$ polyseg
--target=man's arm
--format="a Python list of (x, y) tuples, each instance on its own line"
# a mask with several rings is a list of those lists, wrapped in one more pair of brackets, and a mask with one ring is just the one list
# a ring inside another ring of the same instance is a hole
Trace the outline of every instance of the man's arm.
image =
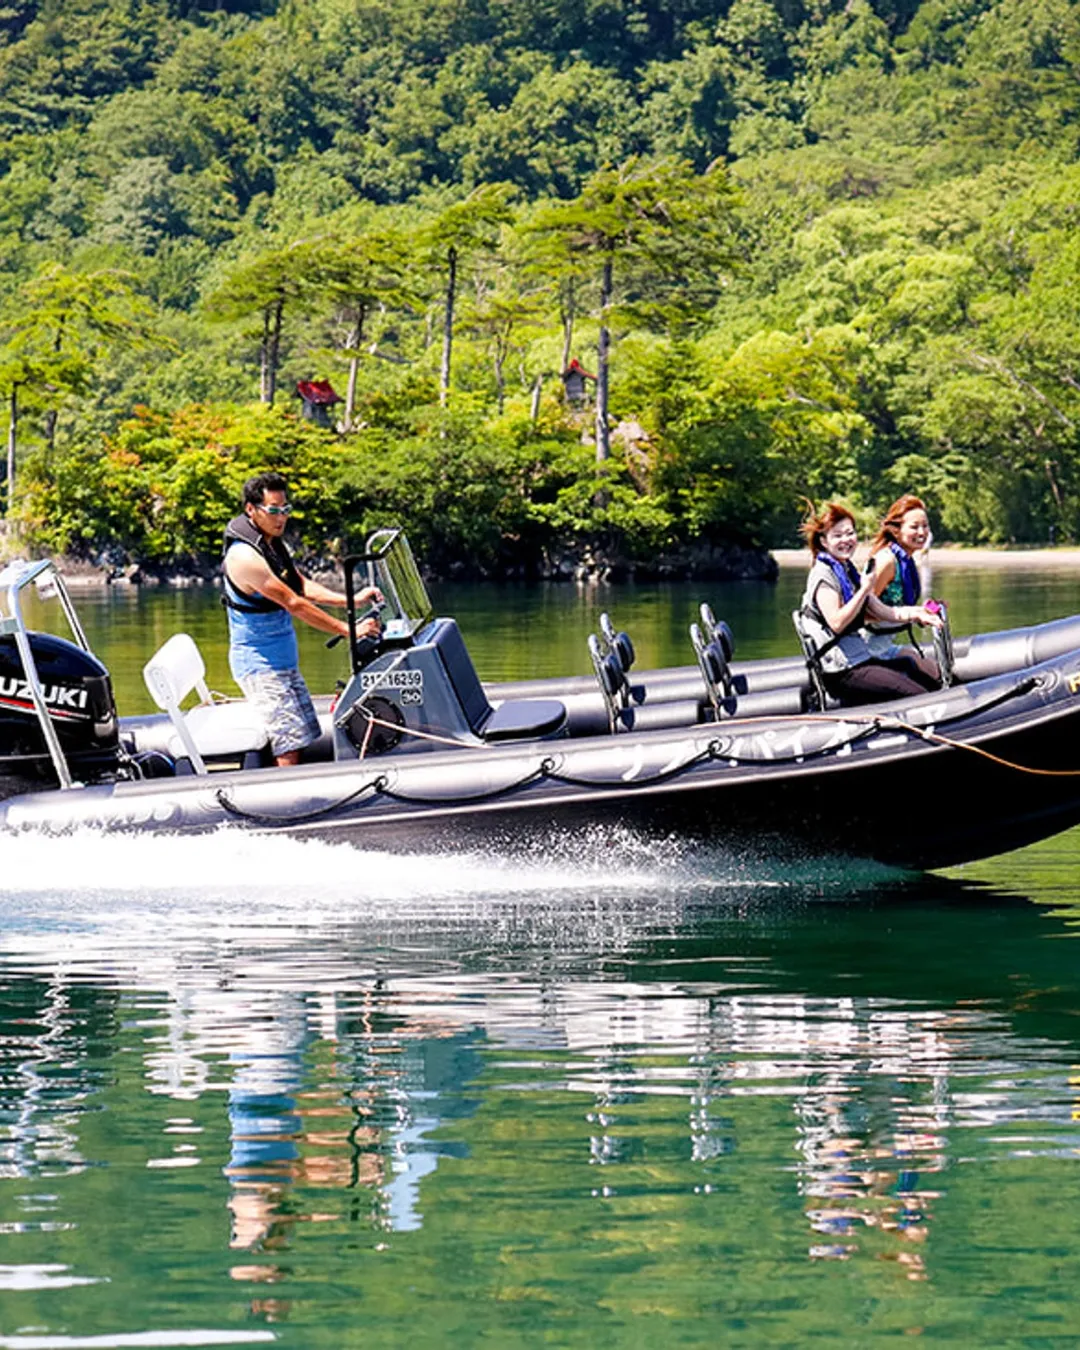
[[(237, 543), (229, 549), (225, 565), (228, 577), (241, 592), (256, 592), (280, 605), (292, 616), (323, 632), (345, 637), (350, 637), (348, 625), (319, 608), (316, 599), (322, 595), (333, 597), (323, 603), (345, 603), (345, 597), (305, 579), (305, 594), (299, 595), (274, 575), (265, 561), (253, 547)], [(357, 626), (357, 636), (377, 636), (379, 632), (378, 620), (369, 617)]]
[[(347, 607), (348, 602), (347, 597), (343, 594), (326, 587), (299, 573), (304, 589), (304, 598), (319, 604)], [(379, 637), (382, 631), (381, 624), (376, 614), (372, 614), (356, 623), (356, 637)], [(376, 587), (368, 587), (355, 594), (355, 602), (359, 606), (382, 600), (382, 593)]]
[[(347, 598), (344, 594), (326, 587), (300, 574), (306, 597), (319, 604), (343, 607), (347, 606)], [(356, 593), (355, 600), (358, 605), (364, 605), (383, 598), (376, 587), (368, 587)]]
[(305, 597), (318, 604), (343, 607), (348, 603), (344, 594), (328, 588), (301, 574)]

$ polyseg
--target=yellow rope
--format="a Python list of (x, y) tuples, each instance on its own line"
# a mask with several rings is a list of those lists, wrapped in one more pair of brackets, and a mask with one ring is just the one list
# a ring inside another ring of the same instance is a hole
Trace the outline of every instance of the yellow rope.
[(1008, 760), (978, 746), (957, 741), (938, 733), (926, 731), (896, 719), (890, 719), (895, 725), (907, 730), (929, 742), (935, 742), (951, 748), (969, 751), (1003, 767), (1031, 775), (1055, 777), (1069, 777), (1080, 776), (1080, 769), (1046, 769), (1023, 765)]

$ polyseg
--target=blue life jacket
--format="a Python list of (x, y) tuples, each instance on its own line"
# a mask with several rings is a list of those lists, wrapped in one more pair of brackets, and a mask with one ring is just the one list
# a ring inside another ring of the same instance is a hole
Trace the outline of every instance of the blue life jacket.
[(858, 571), (854, 564), (850, 560), (845, 563), (835, 558), (823, 549), (817, 555), (817, 560), (825, 563), (831, 568), (839, 586), (843, 604), (848, 603), (854, 596), (860, 585), (860, 579)]
[(896, 577), (901, 584), (903, 592), (903, 601), (905, 605), (912, 606), (917, 605), (921, 591), (921, 583), (914, 559), (896, 541), (890, 541), (888, 546), (894, 557), (896, 565)]

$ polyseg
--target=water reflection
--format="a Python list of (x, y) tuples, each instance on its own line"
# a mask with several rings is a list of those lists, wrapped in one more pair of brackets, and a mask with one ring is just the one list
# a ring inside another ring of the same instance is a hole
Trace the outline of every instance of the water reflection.
[[(446, 1064), (456, 1056), (463, 1060), (456, 1073), (468, 1077), (470, 1033), (423, 1017), (399, 1019), (391, 1014), (389, 995), (375, 986), (357, 1003), (332, 994), (310, 1005), (286, 995), (275, 1008), (261, 998), (256, 1006), (233, 999), (228, 1019), (246, 1048), (229, 1050), (230, 1082), (228, 1095), (231, 1153), (225, 1173), (230, 1182), (231, 1248), (267, 1254), (287, 1250), (293, 1225), (346, 1220), (378, 1230), (407, 1231), (420, 1227), (419, 1182), (437, 1166), (440, 1149), (426, 1138), (443, 1120), (437, 1107)], [(282, 1277), (281, 1269), (272, 1264), (233, 1266), (232, 1278), (272, 1281)], [(184, 1027), (185, 1059), (202, 1059), (206, 1045)], [(301, 1191), (334, 1198), (332, 1211), (309, 1207), (297, 1198)]]
[[(511, 1225), (534, 1203), (550, 1223), (588, 1205), (605, 1226), (622, 1203), (690, 1225), (693, 1204), (711, 1205), (711, 1225), (752, 1221), (757, 1204), (784, 1215), (776, 1243), (796, 1243), (805, 1262), (884, 1260), (909, 1281), (934, 1274), (928, 1243), (961, 1165), (1077, 1156), (1078, 1149), (1074, 927), (1045, 908), (966, 883), (879, 878), (718, 875), (718, 863), (626, 889), (595, 871), (555, 889), (550, 869), (508, 888), (504, 874), (473, 861), (472, 890), (456, 889), (453, 860), (437, 861), (443, 892), (357, 895), (356, 857), (290, 843), (278, 856), (281, 889), (235, 898), (223, 852), (205, 870), (206, 888), (168, 881), (105, 901), (92, 888), (80, 899), (29, 887), (9, 898), (2, 954), (4, 1023), (0, 1027), (0, 1194), (7, 1236), (93, 1226), (76, 1199), (81, 1173), (126, 1162), (130, 1204), (179, 1205), (163, 1179), (183, 1174), (213, 1210), (231, 1284), (246, 1290), (250, 1313), (272, 1323), (296, 1315), (296, 1290), (318, 1230), (332, 1236), (334, 1278), (344, 1278), (344, 1246), (363, 1233), (372, 1250), (446, 1224), (454, 1195), (485, 1196), (483, 1224)], [(319, 862), (322, 911), (298, 904), (287, 862), (295, 848), (298, 874)], [(177, 1207), (168, 1224), (191, 1223)]]
[[(56, 971), (47, 979), (20, 977), (5, 981), (0, 997), (0, 1142), (0, 1179), (34, 1175), (48, 1179), (77, 1173), (87, 1164), (79, 1144), (80, 1117), (89, 1109), (101, 1077), (88, 1062), (94, 1040), (99, 1033), (98, 1018), (87, 1015), (96, 1002), (98, 1013), (107, 1016), (116, 1003), (116, 994), (102, 991), (88, 1000), (86, 989), (71, 983), (64, 972)], [(46, 1194), (28, 1197), (24, 1212), (47, 1213), (54, 1198)], [(28, 1226), (47, 1231), (47, 1221), (32, 1221)], [(26, 1226), (20, 1220), (16, 1232)]]

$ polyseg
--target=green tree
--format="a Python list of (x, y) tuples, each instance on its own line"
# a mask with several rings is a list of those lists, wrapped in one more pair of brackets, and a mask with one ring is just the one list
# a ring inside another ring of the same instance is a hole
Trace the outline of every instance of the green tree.
[(131, 276), (111, 269), (88, 272), (74, 270), (57, 263), (44, 268), (21, 288), (0, 329), (0, 387), (7, 393), (9, 410), (7, 453), (8, 510), (15, 485), (20, 390), (31, 388), (36, 402), (45, 404), (45, 441), (50, 451), (54, 445), (58, 399), (87, 390), (97, 362), (116, 347), (148, 341), (152, 314), (133, 288)]
[(274, 404), (286, 313), (292, 304), (309, 299), (311, 291), (311, 270), (316, 264), (318, 246), (309, 240), (302, 240), (283, 248), (266, 251), (251, 261), (242, 262), (232, 269), (205, 301), (204, 312), (211, 321), (234, 322), (258, 316), (259, 400), (268, 405)]
[(445, 208), (421, 232), (421, 246), (425, 248), (433, 266), (442, 269), (444, 280), (442, 299), (442, 350), (439, 381), (439, 401), (445, 407), (449, 398), (454, 325), (460, 265), (475, 255), (494, 252), (498, 244), (500, 226), (510, 220), (509, 189), (503, 184), (491, 184), (475, 190), (468, 197)]
[(685, 160), (647, 162), (633, 159), (616, 168), (597, 170), (574, 201), (550, 203), (536, 214), (529, 228), (558, 245), (567, 266), (577, 267), (587, 258), (597, 270), (599, 277), (596, 418), (596, 455), (599, 462), (611, 456), (608, 414), (609, 368), (617, 263), (626, 276), (621, 279), (621, 312), (651, 326), (676, 328), (717, 300), (734, 255), (730, 228), (734, 197), (723, 169), (716, 165), (699, 176)]
[(491, 357), (496, 393), (497, 412), (501, 415), (505, 405), (505, 363), (515, 347), (521, 352), (523, 340), (541, 326), (543, 297), (537, 288), (527, 289), (522, 287), (520, 273), (514, 268), (505, 265), (495, 268), (477, 289), (476, 297), (464, 310), (462, 326), (486, 344)]
[[(344, 241), (327, 240), (314, 249), (309, 279), (312, 285), (332, 307), (333, 328), (342, 335), (337, 349), (349, 361), (343, 421), (346, 432), (352, 429), (355, 417), (359, 365), (365, 353), (364, 343), (371, 337), (370, 327), (372, 316), (405, 309), (415, 304), (417, 298), (415, 253), (408, 237), (400, 230), (373, 228)], [(378, 351), (376, 338), (367, 355)]]

